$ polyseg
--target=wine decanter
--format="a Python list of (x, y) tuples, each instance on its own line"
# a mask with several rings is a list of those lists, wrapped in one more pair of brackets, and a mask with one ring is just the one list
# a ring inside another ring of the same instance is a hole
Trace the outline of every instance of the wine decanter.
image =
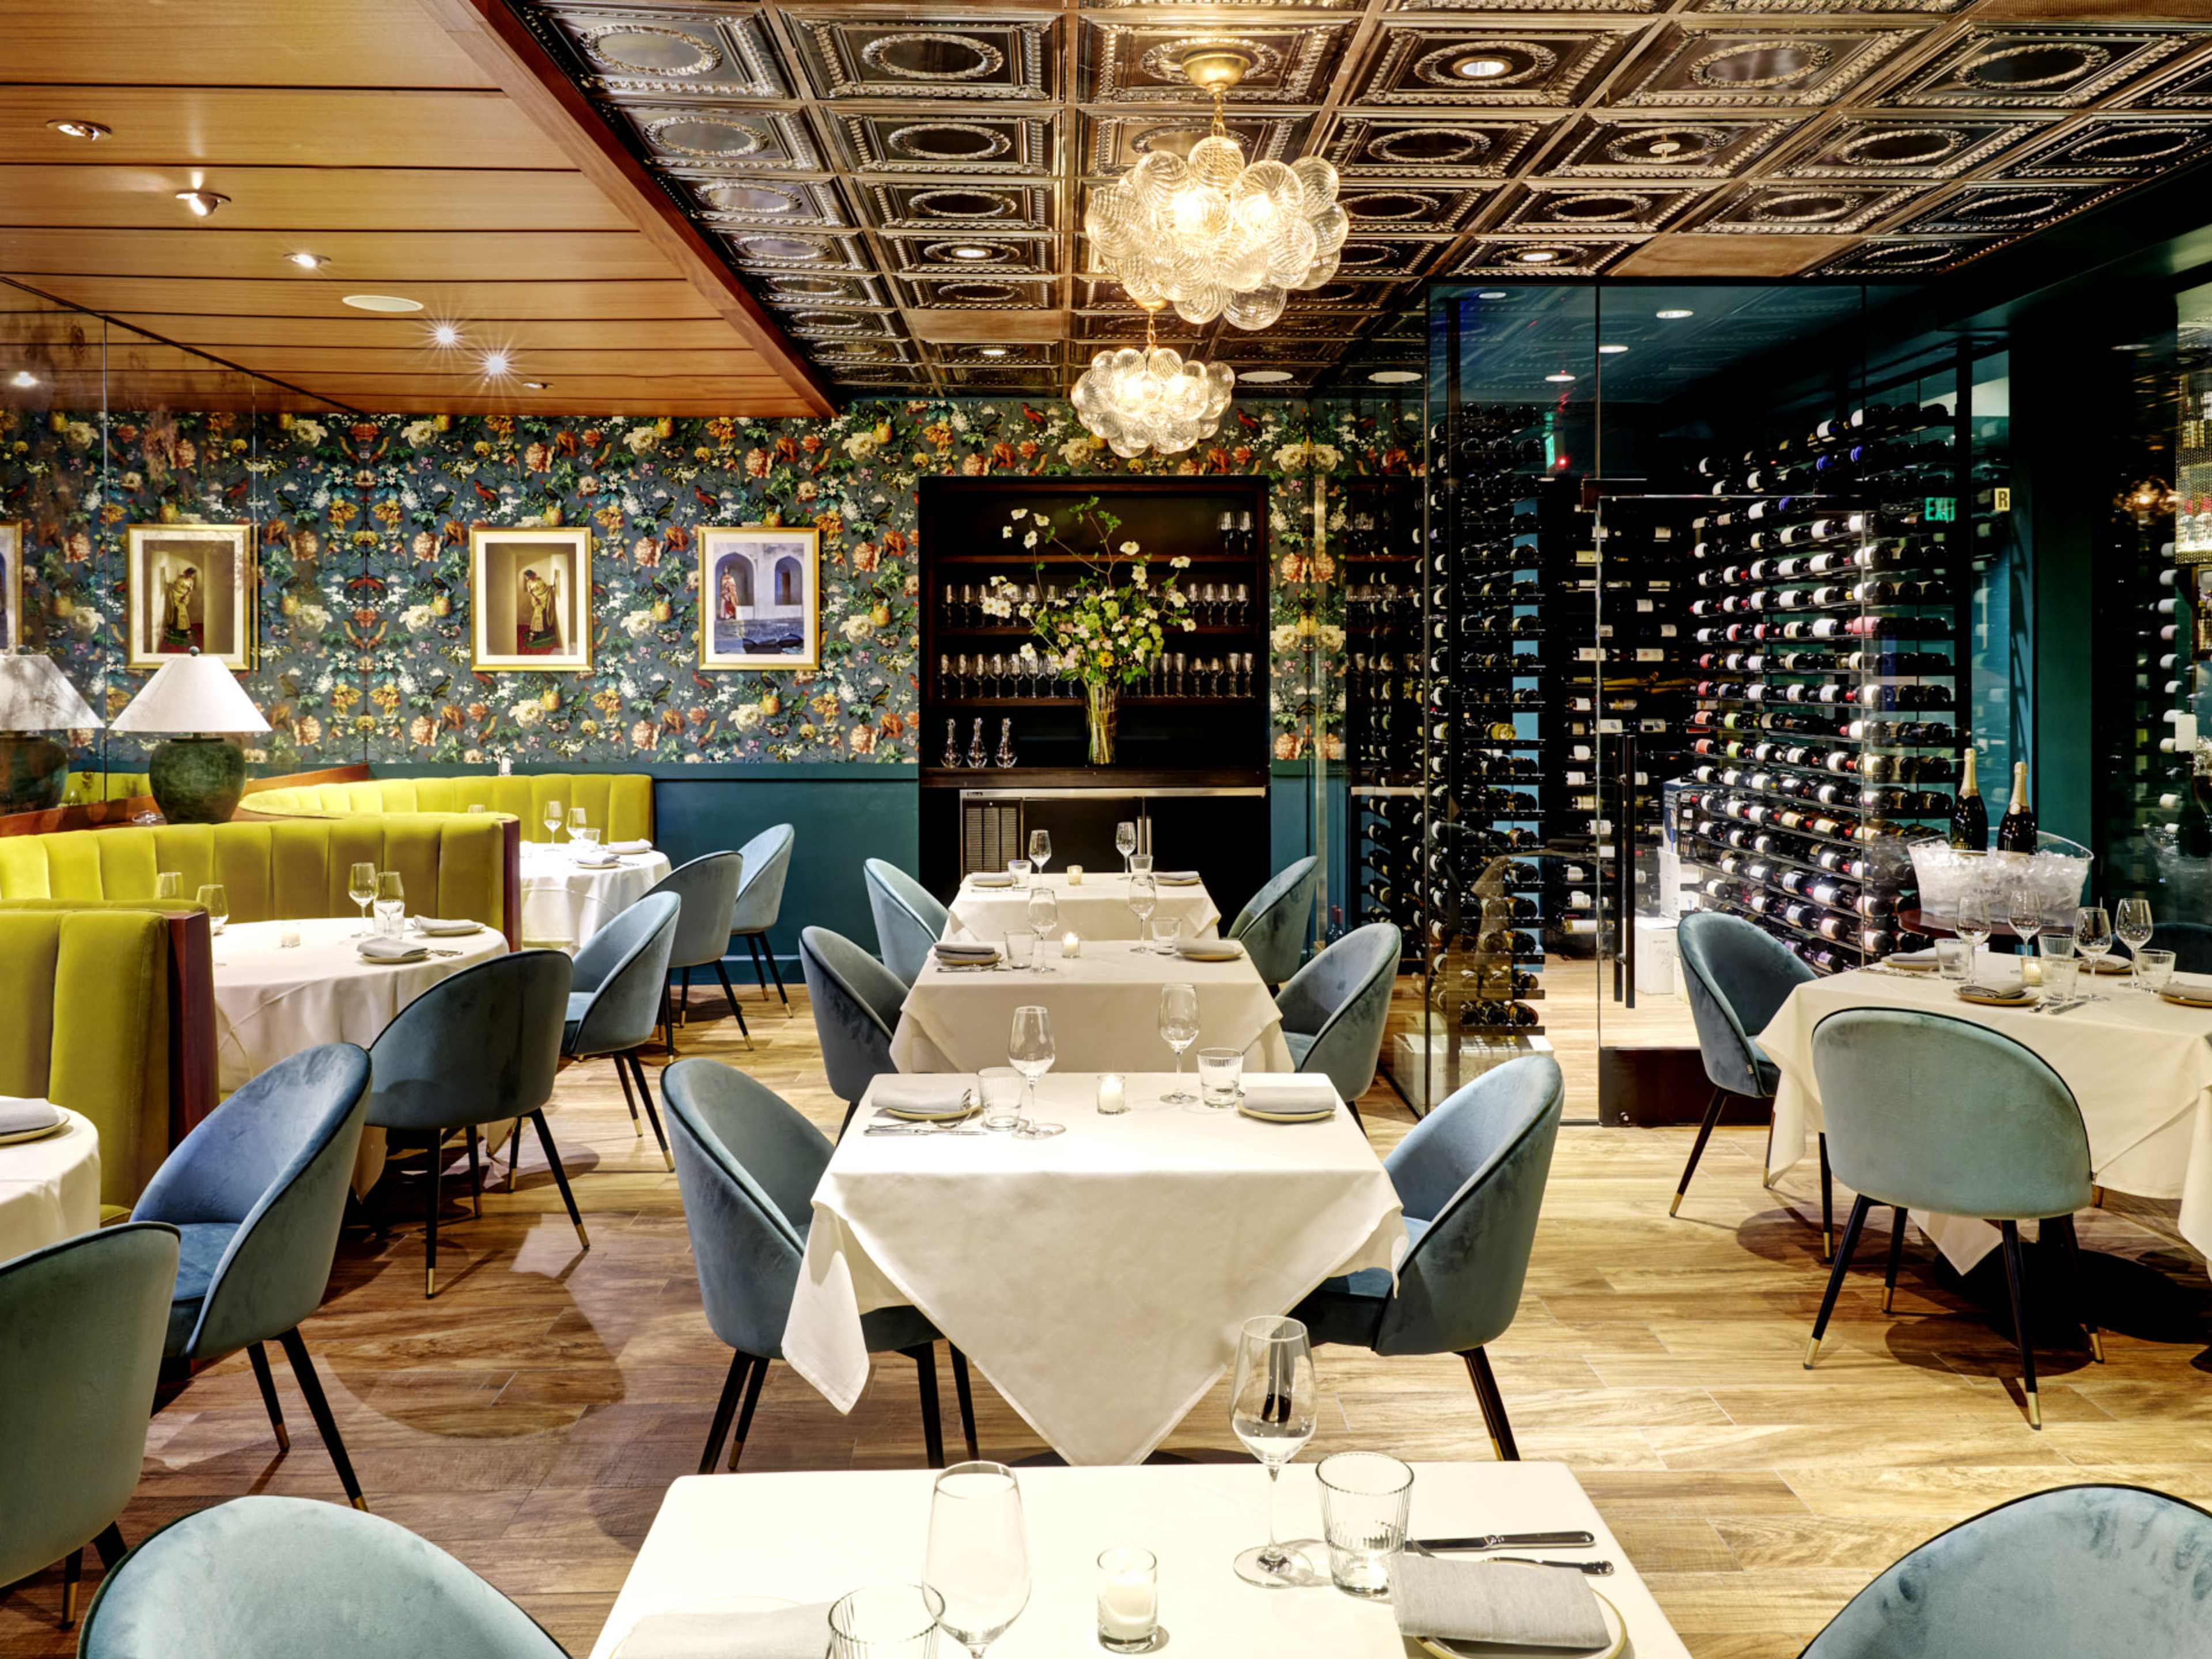
[(1002, 768), (1010, 768), (1015, 765), (1017, 757), (1012, 731), (1012, 717), (1003, 717), (995, 757), (997, 764)]
[(975, 717), (967, 754), (967, 763), (969, 767), (979, 769), (986, 768), (989, 763), (989, 756), (985, 745), (983, 732), (984, 723), (982, 717)]
[(960, 765), (961, 758), (957, 733), (957, 719), (948, 718), (945, 723), (945, 737), (942, 762), (948, 769), (956, 769)]

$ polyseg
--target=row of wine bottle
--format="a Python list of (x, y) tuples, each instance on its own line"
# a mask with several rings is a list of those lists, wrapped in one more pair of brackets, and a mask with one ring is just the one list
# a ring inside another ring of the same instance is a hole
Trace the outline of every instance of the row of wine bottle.
[(1728, 789), (1746, 789), (1792, 801), (1806, 801), (1852, 813), (1907, 818), (1951, 817), (1954, 812), (1953, 797), (1942, 792), (1889, 787), (1826, 778), (1815, 773), (1801, 774), (1703, 763), (1692, 769), (1694, 781)]
[(1763, 680), (1700, 680), (1695, 685), (1695, 695), (1701, 699), (1757, 704), (1771, 702), (1905, 710), (1942, 709), (1951, 708), (1954, 697), (1950, 687), (1918, 684), (1897, 684), (1826, 679), (1778, 684)]
[(1950, 624), (1941, 618), (1903, 617), (1887, 614), (1857, 614), (1715, 623), (1692, 629), (1691, 638), (1697, 644), (1822, 641), (1849, 638), (1929, 639), (1948, 637)]
[(1703, 729), (1739, 732), (1776, 732), (1857, 742), (1876, 746), (1952, 748), (1957, 744), (1954, 727), (1941, 721), (1894, 721), (1875, 718), (1841, 718), (1839, 714), (1790, 708), (1770, 708), (1758, 710), (1731, 709), (1720, 712), (1717, 718), (1699, 722)]
[(1887, 677), (1951, 674), (1955, 665), (1945, 653), (1890, 648), (1844, 652), (1800, 650), (1706, 651), (1697, 655), (1694, 664), (1701, 672), (1753, 674), (1850, 673)]
[[(1747, 744), (1742, 740), (1711, 736), (1695, 738), (1692, 753), (1722, 762), (1749, 761), (1758, 765), (1779, 765), (1861, 778), (1876, 783), (1925, 783), (1949, 781), (1955, 775), (1954, 763), (1942, 755), (1898, 756), (1878, 752), (1865, 754), (1856, 749), (1831, 749), (1814, 744), (1765, 741)], [(1711, 764), (1697, 766), (1694, 773), (1701, 781), (1714, 781)]]
[(1707, 843), (1717, 852), (1754, 853), (1778, 858), (1791, 859), (1855, 882), (1869, 878), (1869, 862), (1857, 848), (1812, 840), (1782, 830), (1723, 822), (1701, 814), (1702, 801), (1694, 801), (1684, 808), (1680, 823), (1686, 842)]
[(1848, 584), (1826, 584), (1807, 587), (1758, 587), (1692, 600), (1688, 612), (1693, 620), (1798, 611), (1830, 610), (1880, 605), (1919, 605), (1946, 603), (1949, 596), (1948, 584), (1939, 578), (1900, 578), (1880, 577)]

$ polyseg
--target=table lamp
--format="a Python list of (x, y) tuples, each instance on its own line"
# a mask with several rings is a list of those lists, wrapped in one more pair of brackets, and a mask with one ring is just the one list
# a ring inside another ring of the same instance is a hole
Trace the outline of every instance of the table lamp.
[(62, 744), (41, 734), (48, 732), (97, 729), (104, 725), (49, 657), (32, 653), (0, 653), (0, 813), (49, 810), (62, 803), (67, 785), (69, 752)]
[(153, 750), (148, 766), (150, 789), (165, 818), (171, 823), (216, 823), (228, 821), (242, 796), (247, 771), (244, 751), (233, 736), (215, 733), (265, 732), (270, 729), (225, 664), (195, 652), (166, 661), (115, 720), (114, 732), (173, 734)]

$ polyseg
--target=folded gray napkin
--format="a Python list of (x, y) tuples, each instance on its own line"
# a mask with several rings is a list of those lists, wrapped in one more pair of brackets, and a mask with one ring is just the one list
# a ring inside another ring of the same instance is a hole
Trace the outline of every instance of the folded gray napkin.
[(412, 918), (412, 925), (423, 934), (441, 937), (470, 935), (481, 930), (481, 924), (468, 919), (443, 919), (424, 916)]
[(1911, 965), (1934, 965), (1938, 960), (1937, 951), (1932, 947), (1922, 950), (1895, 952), (1885, 959), (1892, 963)]
[(1156, 884), (1182, 886), (1201, 884), (1201, 877), (1196, 871), (1154, 871)]
[(881, 1075), (873, 1083), (870, 1100), (876, 1108), (916, 1113), (953, 1114), (963, 1109), (963, 1098), (976, 1088), (976, 1079), (970, 1073)]
[(829, 1643), (828, 1620), (831, 1604), (824, 1602), (769, 1611), (745, 1613), (684, 1612), (652, 1615), (640, 1621), (617, 1648), (618, 1659), (821, 1659)]
[(0, 1137), (29, 1133), (51, 1127), (63, 1121), (63, 1112), (44, 1099), (23, 1097), (0, 1097)]
[(1241, 1080), (1247, 1108), (1280, 1115), (1307, 1114), (1318, 1116), (1333, 1114), (1338, 1103), (1335, 1090), (1328, 1080), (1280, 1073), (1271, 1074), (1246, 1073)]
[(1560, 1569), (1476, 1559), (1447, 1559), (1407, 1552), (1394, 1555), (1389, 1565), (1392, 1605), (1401, 1632), (1407, 1637), (1552, 1648), (1583, 1652), (1603, 1648), (1609, 1638), (1603, 1612), (1583, 1574)]
[(425, 954), (425, 948), (421, 943), (404, 939), (392, 939), (386, 937), (370, 937), (358, 942), (358, 953), (363, 959), (376, 962), (397, 962), (408, 960)]
[(933, 947), (934, 953), (942, 959), (953, 962), (968, 963), (994, 961), (999, 956), (999, 948), (994, 945), (987, 941), (939, 940)]
[(607, 843), (605, 849), (611, 854), (633, 855), (646, 854), (653, 850), (653, 844), (649, 840), (641, 838)]
[(971, 874), (968, 878), (970, 884), (981, 888), (1009, 888), (1014, 884), (1014, 878), (1011, 873), (1003, 872), (982, 872)]
[(1243, 948), (1237, 941), (1216, 939), (1188, 939), (1178, 940), (1175, 947), (1178, 955), (1188, 959), (1204, 961), (1232, 961), (1243, 954)]

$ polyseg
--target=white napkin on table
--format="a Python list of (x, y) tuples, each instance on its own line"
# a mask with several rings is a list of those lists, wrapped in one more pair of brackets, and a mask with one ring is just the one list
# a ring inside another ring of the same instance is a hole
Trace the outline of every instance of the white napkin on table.
[(1002, 872), (981, 872), (970, 874), (967, 879), (971, 885), (981, 888), (1011, 888), (1015, 884), (1012, 873)]
[(605, 844), (605, 850), (611, 854), (623, 855), (634, 855), (646, 854), (654, 850), (651, 840), (641, 838)]
[(1181, 939), (1175, 944), (1177, 955), (1190, 960), (1210, 962), (1233, 961), (1245, 953), (1238, 941), (1213, 939)]
[(1274, 1114), (1324, 1115), (1333, 1114), (1339, 1101), (1334, 1086), (1326, 1078), (1310, 1078), (1294, 1074), (1245, 1073), (1240, 1079), (1247, 1107)]
[(652, 1615), (640, 1621), (618, 1646), (619, 1659), (821, 1659), (828, 1645), (828, 1619), (831, 1604), (826, 1602), (752, 1613), (680, 1612)]
[(481, 930), (482, 924), (469, 919), (443, 919), (424, 916), (412, 918), (412, 925), (424, 934), (441, 937), (469, 935)]
[(1931, 947), (1927, 949), (1895, 952), (1884, 959), (1894, 964), (1935, 964), (1939, 958), (1936, 950)]
[(64, 1120), (62, 1110), (43, 1098), (8, 1097), (0, 1097), (0, 1137), (29, 1133), (51, 1127)]
[(1562, 1569), (1475, 1559), (1449, 1559), (1401, 1551), (1389, 1563), (1392, 1607), (1403, 1635), (1449, 1641), (1553, 1648), (1585, 1652), (1603, 1648), (1609, 1639), (1605, 1617), (1583, 1574)]
[(1172, 886), (1187, 886), (1201, 884), (1201, 877), (1196, 871), (1175, 871), (1164, 872), (1154, 871), (1154, 878), (1157, 884)]
[(419, 943), (402, 939), (396, 939), (386, 937), (372, 937), (358, 941), (357, 952), (364, 960), (386, 963), (408, 961), (426, 955), (426, 948)]
[(972, 1103), (969, 1097), (978, 1084), (972, 1073), (926, 1073), (906, 1075), (881, 1075), (875, 1080), (869, 1097), (873, 1107), (905, 1112), (951, 1115)]

